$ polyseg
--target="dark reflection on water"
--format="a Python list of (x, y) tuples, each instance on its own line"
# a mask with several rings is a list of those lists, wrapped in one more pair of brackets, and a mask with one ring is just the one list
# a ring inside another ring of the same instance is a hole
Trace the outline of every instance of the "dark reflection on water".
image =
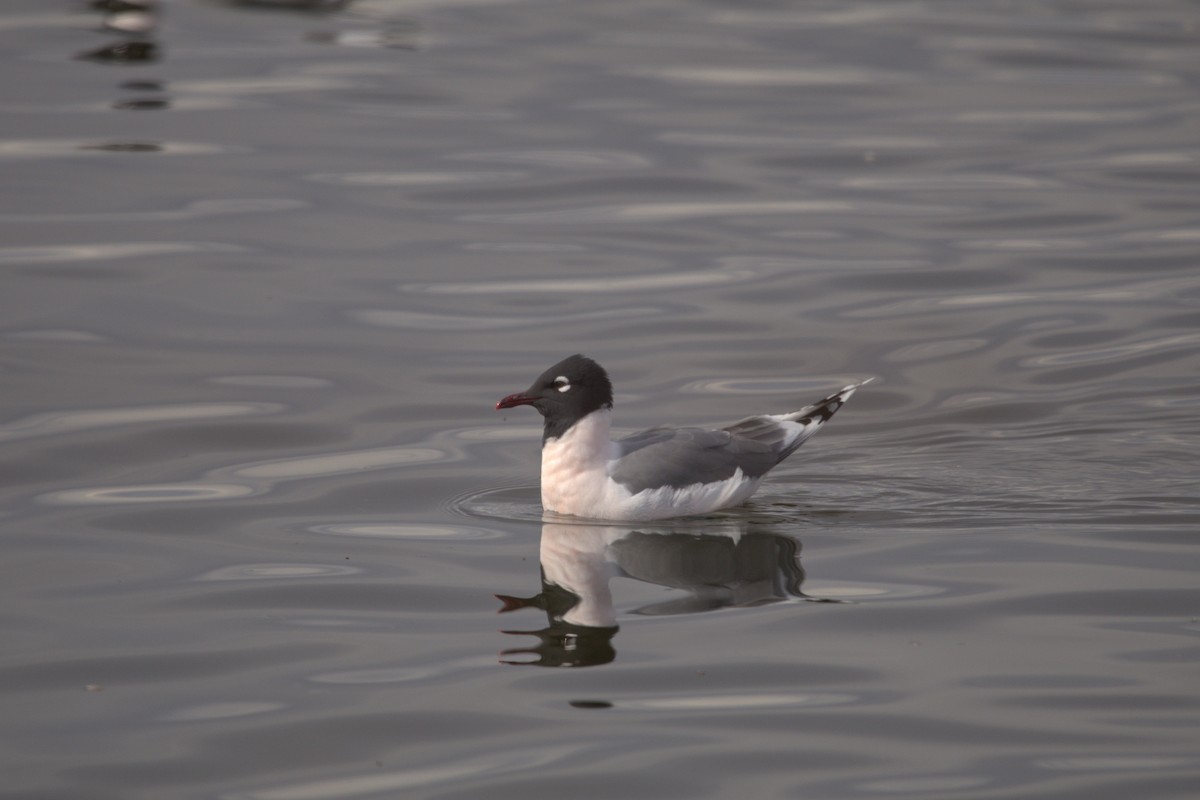
[[(504, 605), (501, 611), (508, 612), (526, 608), (536, 608), (545, 612), (549, 620), (548, 626), (538, 630), (503, 630), (506, 635), (537, 637), (538, 643), (534, 646), (501, 650), (501, 663), (512, 665), (529, 665), (551, 667), (578, 667), (595, 666), (609, 663), (616, 658), (616, 650), (612, 640), (620, 628), (615, 625), (582, 625), (566, 621), (566, 616), (587, 598), (543, 579), (543, 589), (539, 594), (525, 598), (497, 595)], [(513, 657), (522, 657), (527, 655), (536, 656), (532, 659), (514, 660)]]
[(95, 0), (90, 4), (92, 9), (105, 13), (102, 26), (105, 30), (128, 38), (110, 43), (96, 49), (80, 53), (77, 58), (104, 63), (133, 65), (157, 62), (162, 56), (162, 48), (154, 36), (158, 22), (159, 0)]
[(335, 12), (343, 10), (350, 6), (355, 0), (217, 0), (225, 5), (242, 8), (307, 12)]
[(113, 108), (119, 110), (160, 110), (170, 107), (170, 101), (163, 99), (141, 99), (137, 100), (130, 100), (118, 101), (113, 104)]
[(138, 142), (109, 142), (101, 144), (87, 145), (82, 145), (79, 149), (86, 150), (126, 153), (159, 152), (163, 149), (161, 145), (153, 142)]
[(550, 626), (537, 631), (503, 631), (507, 634), (536, 636), (540, 643), (535, 647), (504, 650), (502, 656), (537, 655), (536, 660), (504, 660), (509, 664), (532, 664), (540, 666), (591, 666), (611, 662), (617, 653), (611, 641), (618, 631), (617, 616), (610, 581), (615, 578), (627, 578), (684, 592), (683, 596), (641, 606), (628, 613), (640, 615), (672, 615), (776, 603), (791, 597), (809, 599), (800, 589), (805, 576), (799, 561), (799, 542), (787, 536), (750, 530), (749, 523), (733, 521), (723, 525), (659, 525), (634, 529), (611, 525), (543, 523), (540, 547), (542, 592), (529, 597), (497, 596), (503, 601), (502, 613), (529, 608), (545, 611)]
[(157, 61), (160, 57), (160, 51), (158, 45), (151, 41), (124, 41), (114, 43), (80, 54), (79, 58), (102, 62), (121, 63), (136, 63)]

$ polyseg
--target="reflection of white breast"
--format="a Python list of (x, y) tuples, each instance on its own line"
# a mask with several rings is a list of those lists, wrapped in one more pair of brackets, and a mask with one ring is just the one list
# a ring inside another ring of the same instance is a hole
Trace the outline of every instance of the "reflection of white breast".
[(609, 581), (619, 572), (616, 564), (610, 559), (609, 544), (627, 534), (629, 530), (621, 528), (604, 528), (575, 525), (557, 525), (548, 523), (543, 525), (540, 552), (541, 564), (545, 580), (580, 597), (579, 603), (563, 616), (564, 621), (576, 625), (596, 627), (612, 627), (616, 625), (616, 616)]
[(610, 582), (616, 576), (676, 590), (664, 599), (634, 611), (639, 614), (676, 614), (783, 601), (790, 596), (803, 597), (799, 587), (804, 575), (797, 560), (799, 543), (786, 536), (765, 533), (747, 534), (742, 520), (705, 520), (703, 525), (687, 524), (628, 527), (623, 525), (543, 523), (540, 547), (540, 558), (544, 581), (577, 596), (578, 602), (560, 617), (566, 623), (588, 627), (616, 627), (617, 619)]

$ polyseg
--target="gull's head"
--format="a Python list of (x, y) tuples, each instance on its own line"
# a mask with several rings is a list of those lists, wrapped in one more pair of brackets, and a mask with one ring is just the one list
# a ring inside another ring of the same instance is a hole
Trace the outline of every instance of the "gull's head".
[(613, 401), (611, 383), (604, 369), (592, 359), (577, 354), (564, 359), (543, 372), (526, 391), (507, 396), (496, 404), (496, 410), (531, 404), (546, 420), (547, 426), (564, 430), (594, 411), (611, 408)]

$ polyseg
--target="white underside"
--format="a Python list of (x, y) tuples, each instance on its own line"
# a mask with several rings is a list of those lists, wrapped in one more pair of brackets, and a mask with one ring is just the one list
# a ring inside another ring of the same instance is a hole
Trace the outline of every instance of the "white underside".
[(663, 487), (634, 494), (608, 476), (608, 467), (614, 453), (614, 446), (610, 439), (610, 412), (603, 410), (592, 413), (571, 427), (562, 437), (547, 441), (542, 449), (541, 488), (543, 509), (557, 513), (595, 519), (641, 521), (700, 514), (740, 504), (749, 498), (759, 486), (759, 479), (748, 478), (739, 469), (727, 480), (709, 484), (695, 484), (681, 488)]

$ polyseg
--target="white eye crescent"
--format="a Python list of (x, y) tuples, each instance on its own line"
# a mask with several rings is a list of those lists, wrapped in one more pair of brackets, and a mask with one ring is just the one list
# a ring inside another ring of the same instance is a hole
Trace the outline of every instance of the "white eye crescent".
[(554, 384), (559, 392), (566, 392), (571, 388), (569, 380), (563, 376), (559, 376), (555, 378)]

